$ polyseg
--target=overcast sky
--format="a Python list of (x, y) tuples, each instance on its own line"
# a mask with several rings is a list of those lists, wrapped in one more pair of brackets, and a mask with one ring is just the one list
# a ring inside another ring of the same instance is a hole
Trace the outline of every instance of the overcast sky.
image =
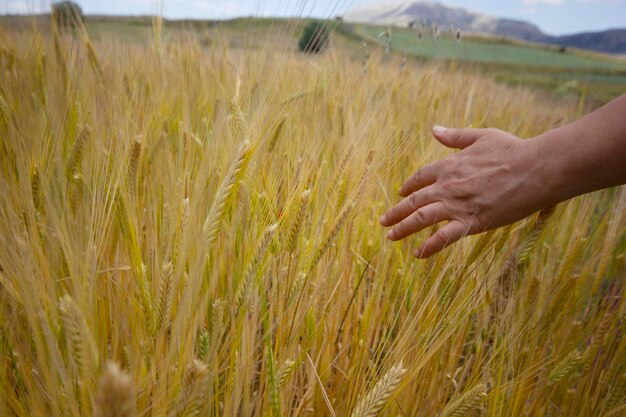
[[(292, 15), (323, 17), (329, 17), (343, 14), (350, 6), (373, 1), (369, 0), (164, 0), (76, 0), (87, 14), (138, 15), (153, 14), (162, 11), (163, 15), (170, 18), (190, 18), (205, 19), (228, 18), (238, 16), (276, 16)], [(442, 2), (497, 16), (526, 20), (536, 24), (544, 31), (550, 34), (561, 34), (585, 31), (594, 31), (620, 27), (626, 27), (626, 0), (446, 0)], [(41, 0), (0, 0), (0, 14), (15, 13), (40, 12), (49, 9), (49, 1)]]

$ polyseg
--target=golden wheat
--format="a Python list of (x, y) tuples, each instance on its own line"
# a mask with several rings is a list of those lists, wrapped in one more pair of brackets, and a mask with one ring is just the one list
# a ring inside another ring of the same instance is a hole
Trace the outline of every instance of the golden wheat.
[(425, 262), (411, 256), (428, 231), (400, 242), (389, 243), (375, 219), (398, 200), (394, 191), (416, 168), (448, 154), (430, 136), (431, 125), (490, 125), (531, 137), (578, 117), (582, 100), (548, 96), (525, 88), (508, 88), (457, 63), (405, 61), (376, 47), (365, 47), (337, 34), (328, 54), (301, 56), (288, 47), (301, 21), (274, 21), (249, 32), (248, 22), (215, 24), (200, 34), (154, 18), (152, 32), (138, 19), (130, 36), (120, 36), (89, 17), (84, 27), (17, 30), (0, 28), (0, 388), (0, 415), (85, 415), (206, 416), (437, 415), (483, 414), (513, 416), (562, 414), (577, 417), (619, 415), (623, 408), (626, 341), (622, 340), (626, 265), (622, 230), (626, 230), (626, 194), (622, 188), (591, 194), (560, 205), (554, 211), (480, 236), (468, 237)]
[(136, 410), (135, 388), (131, 378), (128, 374), (121, 370), (119, 366), (113, 362), (108, 362), (105, 367), (103, 374), (99, 379), (94, 404), (94, 417), (133, 417), (137, 415)]
[(401, 362), (396, 366), (392, 367), (360, 401), (353, 411), (350, 417), (373, 417), (378, 415), (385, 406), (396, 389), (402, 380), (402, 378), (406, 371)]

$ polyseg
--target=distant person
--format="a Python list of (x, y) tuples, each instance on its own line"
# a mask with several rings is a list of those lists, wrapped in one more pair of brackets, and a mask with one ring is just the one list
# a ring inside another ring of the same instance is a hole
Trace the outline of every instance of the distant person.
[(597, 190), (626, 183), (626, 94), (567, 126), (554, 129), (531, 139), (524, 140), (498, 129), (455, 129), (436, 126), (431, 130), (436, 139), (447, 147), (463, 149), (457, 153), (423, 167), (413, 174), (400, 188), (399, 194), (405, 198), (381, 217), (380, 223), (389, 228), (388, 239), (396, 241), (442, 221), (447, 221), (415, 251), (415, 257), (427, 258), (466, 235), (476, 234), (513, 223), (534, 213), (576, 196)]

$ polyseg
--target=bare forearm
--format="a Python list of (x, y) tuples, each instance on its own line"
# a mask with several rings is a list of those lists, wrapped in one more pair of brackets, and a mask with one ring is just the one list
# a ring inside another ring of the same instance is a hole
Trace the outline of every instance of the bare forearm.
[(626, 94), (571, 124), (545, 133), (528, 141), (539, 166), (537, 167), (539, 178), (549, 190), (551, 203), (556, 203), (589, 192), (626, 183)]

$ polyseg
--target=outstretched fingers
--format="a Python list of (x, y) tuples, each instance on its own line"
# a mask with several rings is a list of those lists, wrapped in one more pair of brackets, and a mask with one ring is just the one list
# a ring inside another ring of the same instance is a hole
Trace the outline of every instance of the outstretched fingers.
[(444, 220), (448, 220), (448, 216), (441, 201), (426, 205), (418, 209), (395, 226), (388, 232), (387, 237), (393, 241), (400, 240), (410, 235), (418, 232), (432, 225)]
[(394, 225), (401, 221), (420, 208), (429, 204), (435, 202), (434, 191), (432, 186), (417, 191), (411, 194), (395, 206), (387, 211), (380, 219), (381, 225), (386, 227)]
[(468, 227), (458, 220), (452, 220), (438, 230), (423, 243), (415, 252), (415, 256), (419, 258), (428, 258), (468, 234)]
[[(406, 198), (385, 213), (380, 219), (380, 223), (384, 226), (393, 226), (388, 233), (388, 238), (393, 241), (399, 240), (444, 220), (450, 221), (442, 227), (425, 241), (415, 253), (416, 257), (425, 258), (431, 256), (466, 235), (469, 230), (463, 222), (454, 219), (456, 214), (448, 211), (440, 199), (447, 191), (443, 189), (438, 181), (445, 178), (451, 169), (455, 168), (459, 160), (448, 159), (449, 163), (443, 160), (431, 163), (418, 170), (406, 180), (399, 190), (399, 194)], [(497, 133), (498, 129), (452, 128), (446, 128), (436, 125), (433, 129), (433, 134), (437, 140), (447, 147), (459, 149), (467, 148), (487, 135), (493, 135)]]

